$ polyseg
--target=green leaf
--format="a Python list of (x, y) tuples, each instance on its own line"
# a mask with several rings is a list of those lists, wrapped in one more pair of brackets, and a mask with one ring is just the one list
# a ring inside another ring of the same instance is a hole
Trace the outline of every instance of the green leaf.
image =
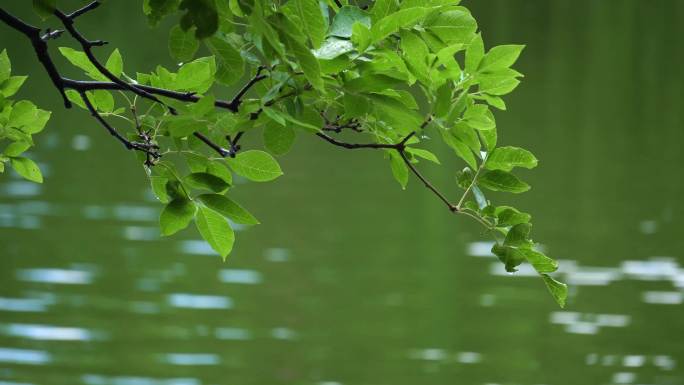
[(9, 79), (11, 72), (11, 63), (7, 53), (6, 49), (3, 49), (0, 53), (0, 83), (4, 82), (5, 80)]
[(546, 274), (542, 274), (542, 277), (549, 291), (555, 300), (561, 308), (565, 307), (567, 297), (568, 289), (567, 285), (558, 281), (557, 281)]
[(43, 177), (41, 172), (39, 168), (35, 162), (30, 159), (23, 157), (11, 157), (10, 162), (13, 169), (20, 175), (27, 180), (39, 183), (43, 183)]
[[(256, 10), (251, 13), (249, 21), (254, 34), (263, 37), (273, 50), (281, 57), (285, 57), (285, 51), (283, 45), (280, 41), (278, 35), (271, 25), (262, 17), (261, 13)], [(258, 1), (255, 5), (261, 4)]]
[(202, 57), (183, 65), (178, 72), (175, 84), (176, 89), (182, 90), (193, 91), (199, 93), (204, 93), (209, 89), (213, 82), (216, 69), (215, 61), (214, 57)]
[(158, 176), (149, 176), (150, 181), (152, 190), (154, 194), (160, 202), (164, 203), (168, 203), (170, 200), (167, 190), (166, 186), (168, 179), (164, 177)]
[(192, 114), (195, 118), (200, 119), (205, 116), (214, 111), (215, 105), (215, 98), (212, 94), (207, 94), (199, 99), (197, 102), (189, 106), (189, 110), (193, 113)]
[(23, 84), (27, 78), (27, 76), (12, 76), (7, 79), (4, 83), (0, 81), (0, 93), (3, 97), (7, 98), (14, 95), (20, 88)]
[(534, 267), (537, 272), (542, 273), (548, 273), (555, 272), (558, 268), (558, 262), (552, 259), (540, 252), (531, 249), (527, 249), (522, 251), (523, 252), (528, 262)]
[(426, 29), (438, 37), (443, 42), (448, 45), (457, 44), (466, 44), (471, 41), (473, 35), (477, 29), (477, 23), (470, 13), (464, 7), (457, 7), (459, 8), (437, 13), (428, 19), (425, 24)]
[(479, 130), (491, 130), (496, 127), (496, 123), (493, 115), (486, 104), (474, 104), (468, 108), (462, 118), (467, 122), (469, 126)]
[(516, 78), (523, 75), (513, 69), (503, 69), (495, 72), (480, 74), (477, 76), (479, 91), (482, 93), (493, 95), (504, 95), (513, 91), (521, 82)]
[(376, 0), (373, 5), (372, 9), (370, 11), (371, 18), (373, 23), (377, 23), (381, 19), (389, 15), (395, 11), (396, 7), (396, 0)]
[(479, 131), (479, 135), (486, 149), (486, 150), (491, 152), (496, 147), (497, 141), (497, 130), (495, 129), (490, 129), (492, 130)]
[(160, 226), (162, 235), (167, 236), (171, 235), (187, 227), (190, 222), (194, 217), (196, 209), (196, 205), (188, 199), (179, 197), (174, 199), (164, 207), (160, 215)]
[(274, 122), (282, 126), (286, 125), (285, 113), (280, 112), (280, 111), (270, 107), (266, 106), (265, 105), (262, 109), (265, 115), (269, 118)]
[(320, 127), (322, 126), (322, 119), (318, 112), (311, 108), (304, 108), (301, 114), (296, 118), (287, 113), (279, 111), (286, 120), (292, 123), (296, 126), (303, 128), (312, 133), (316, 133), (320, 131)]
[[(177, 60), (183, 62), (191, 61), (195, 53), (199, 47), (199, 43), (192, 32), (191, 30), (183, 31), (179, 25), (175, 25), (170, 31), (168, 45), (169, 51), (172, 57)], [(220, 60), (219, 65), (220, 67)]]
[(87, 95), (89, 99), (95, 108), (99, 111), (108, 113), (113, 111), (114, 107), (114, 99), (109, 91), (101, 90), (97, 90), (93, 91), (88, 91)]
[(227, 184), (232, 185), (232, 174), (226, 165), (217, 161), (213, 161), (206, 166), (206, 172), (220, 178), (224, 180)]
[(431, 80), (429, 74), (427, 59), (429, 52), (428, 47), (420, 37), (411, 31), (402, 30), (400, 34), (401, 41), (400, 45), (404, 55), (404, 59), (407, 63), (413, 74), (425, 84), (430, 84)]
[(323, 91), (324, 87), (323, 79), (321, 77), (321, 72), (319, 62), (311, 51), (305, 46), (294, 39), (289, 39), (288, 43), (300, 66), (306, 78), (315, 89)]
[(162, 18), (176, 11), (181, 0), (144, 0), (143, 5), (143, 11), (148, 17), (148, 22), (153, 26), (157, 24)]
[(330, 60), (334, 59), (343, 54), (353, 51), (354, 49), (352, 42), (348, 40), (341, 39), (334, 37), (329, 37), (319, 48), (313, 51), (314, 56), (319, 59)]
[(168, 125), (168, 130), (170, 135), (175, 138), (179, 138), (186, 137), (190, 135), (197, 130), (199, 124), (194, 118), (187, 116), (180, 116), (172, 118)]
[(201, 39), (206, 38), (214, 34), (218, 29), (219, 22), (218, 18), (218, 14), (214, 0), (182, 0), (179, 9), (183, 10), (187, 10), (187, 14), (183, 15), (180, 21), (180, 26), (185, 30), (189, 30), (193, 25), (196, 28), (195, 35), (197, 39)]
[(120, 77), (123, 71), (123, 60), (121, 55), (118, 49), (115, 49), (110, 55), (105, 65), (106, 68), (116, 77)]
[(421, 21), (426, 16), (427, 9), (422, 7), (411, 8), (403, 9), (395, 13), (393, 13), (381, 19), (371, 27), (372, 42), (377, 42), (382, 40), (391, 34), (397, 32), (402, 28), (408, 28), (412, 27)]
[(494, 107), (500, 110), (506, 110), (506, 105), (502, 98), (498, 96), (494, 96), (485, 94), (479, 96), (489, 104), (489, 105)]
[(70, 89), (69, 89), (65, 91), (67, 98), (70, 102), (78, 106), (83, 109), (87, 109), (87, 108), (81, 96), (77, 91)]
[(45, 19), (52, 15), (55, 10), (56, 6), (56, 0), (33, 0), (33, 8), (36, 13), (43, 19)]
[(465, 68), (468, 73), (473, 74), (476, 72), (482, 59), (484, 56), (484, 44), (482, 39), (481, 34), (477, 34), (472, 40), (468, 46), (466, 50), (465, 57)]
[(272, 153), (276, 155), (284, 155), (290, 150), (295, 140), (296, 136), (294, 129), (288, 125), (283, 126), (274, 124), (268, 124), (264, 127), (263, 136), (264, 146)]
[(495, 209), (495, 214), (497, 218), (497, 226), (512, 226), (516, 225), (520, 223), (528, 223), (532, 217), (528, 214), (520, 211), (512, 207), (506, 206), (500, 206)]
[(371, 17), (367, 12), (359, 8), (360, 7), (346, 5), (341, 8), (334, 17), (333, 20), (330, 31), (330, 35), (345, 38), (350, 38), (353, 34), (353, 27), (355, 23), (359, 23), (370, 29), (371, 23)]
[(40, 109), (37, 109), (33, 117), (32, 121), (28, 122), (22, 127), (22, 131), (28, 134), (35, 134), (43, 130), (43, 129), (49, 120), (51, 116), (51, 112)]
[(414, 155), (430, 161), (437, 164), (441, 164), (439, 160), (436, 155), (429, 151), (424, 149), (414, 148), (410, 147), (406, 147), (406, 152), (410, 153)]
[(488, 171), (478, 177), (478, 184), (483, 187), (487, 188), (494, 191), (499, 191), (517, 193), (521, 193), (529, 190), (530, 186), (526, 183), (520, 180), (512, 174), (501, 170), (491, 170), (493, 171)]
[(408, 168), (402, 157), (395, 151), (389, 151), (390, 163), (391, 170), (394, 177), (397, 182), (401, 185), (402, 189), (405, 189), (408, 182), (409, 172)]
[(59, 47), (60, 52), (70, 63), (79, 68), (85, 71), (86, 75), (90, 77), (95, 80), (108, 81), (108, 79), (94, 66), (85, 53), (68, 47)]
[(185, 183), (190, 186), (197, 189), (205, 189), (210, 191), (219, 192), (223, 192), (231, 186), (225, 181), (220, 177), (204, 172), (196, 172), (188, 175), (184, 178)]
[(483, 57), (478, 69), (479, 72), (490, 72), (509, 68), (509, 67), (515, 63), (525, 46), (523, 45), (503, 45), (494, 47)]
[(372, 101), (374, 109), (379, 118), (393, 128), (401, 135), (408, 135), (410, 132), (418, 130), (424, 119), (420, 114), (415, 111), (406, 108), (404, 104), (392, 98), (382, 95), (370, 95), (369, 97)]
[(356, 46), (358, 52), (364, 52), (369, 46), (371, 42), (372, 36), (369, 28), (363, 24), (357, 21), (352, 27), (352, 35), (351, 40)]
[(205, 42), (216, 59), (217, 65), (215, 77), (218, 82), (227, 85), (232, 84), (243, 76), (244, 72), (244, 61), (239, 51), (234, 48), (229, 42), (222, 38), (218, 37), (213, 37)]
[(171, 200), (182, 199), (187, 199), (189, 198), (186, 191), (181, 182), (175, 179), (175, 175), (171, 174), (164, 177), (170, 178), (165, 185), (166, 193)]
[(224, 195), (216, 194), (203, 194), (196, 197), (199, 199), (208, 207), (217, 212), (227, 217), (235, 223), (251, 225), (255, 225), (260, 223), (255, 217), (240, 205)]
[(507, 272), (515, 272), (517, 271), (516, 267), (523, 263), (525, 260), (525, 255), (522, 250), (514, 247), (507, 246), (503, 246), (497, 243), (493, 245), (491, 250), (493, 254), (497, 256), (502, 263), (504, 263)]
[(234, 172), (252, 181), (259, 182), (264, 182), (273, 180), (283, 174), (277, 161), (269, 154), (265, 152), (257, 150), (250, 150), (243, 152), (239, 152), (236, 157), (227, 159), (228, 164), (232, 168)]
[(231, 251), (234, 243), (234, 232), (226, 220), (220, 214), (209, 208), (200, 206), (195, 219), (196, 225), (201, 235), (209, 244), (214, 250), (220, 254), (224, 261)]
[(318, 48), (322, 43), (325, 37), (327, 25), (322, 13), (321, 9), (317, 0), (291, 0), (296, 14), (301, 24), (301, 27), (308, 36), (311, 41), (313, 48)]
[(471, 150), (469, 146), (461, 140), (447, 131), (448, 132), (443, 132), (443, 138), (446, 144), (450, 146), (458, 156), (466, 162), (471, 168), (476, 169), (477, 167), (477, 161)]
[(492, 170), (497, 170), (510, 171), (515, 167), (523, 167), (529, 169), (536, 167), (538, 163), (537, 158), (530, 152), (524, 149), (515, 147), (500, 147), (493, 150), (487, 158), (486, 168)]
[(24, 152), (31, 147), (31, 144), (26, 142), (20, 141), (10, 143), (3, 151), (2, 154), (9, 157), (16, 157), (20, 155)]
[(514, 247), (519, 248), (528, 248), (532, 246), (531, 239), (530, 241), (529, 236), (531, 229), (531, 225), (528, 223), (521, 223), (512, 227), (508, 232), (504, 241), (504, 246)]
[(38, 110), (36, 106), (31, 102), (27, 100), (21, 100), (13, 105), (10, 113), (8, 122), (7, 123), (7, 127), (21, 128), (26, 125), (29, 124), (35, 120)]

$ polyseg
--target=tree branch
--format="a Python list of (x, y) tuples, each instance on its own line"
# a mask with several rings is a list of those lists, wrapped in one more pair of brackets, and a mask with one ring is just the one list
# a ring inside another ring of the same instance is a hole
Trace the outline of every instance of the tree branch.
[(398, 150), (398, 151), (404, 162), (417, 178), (421, 180), (425, 186), (427, 188), (433, 192), (448, 208), (452, 212), (457, 212), (461, 209), (450, 202), (448, 198), (429, 182), (418, 170), (410, 161), (406, 155), (404, 149)]
[(52, 82), (62, 96), (65, 108), (71, 108), (72, 104), (67, 98), (61, 76), (49, 55), (47, 42), (41, 38), (40, 29), (28, 24), (16, 17), (6, 12), (4, 9), (0, 8), (0, 19), (9, 26), (25, 35), (31, 42), (37, 57), (45, 69)]
[(122, 135), (101, 116), (93, 105), (85, 92), (80, 92), (80, 95), (85, 105), (93, 117), (113, 136), (123, 144), (127, 149), (131, 150), (133, 149), (145, 152), (155, 158), (160, 157), (156, 150), (156, 146), (144, 143), (133, 142), (128, 140)]
[[(372, 143), (349, 143), (338, 140), (320, 132), (315, 135), (334, 145), (340, 147), (347, 149), (385, 149), (394, 150), (398, 152), (404, 162), (414, 175), (432, 192), (444, 203), (451, 212), (456, 213), (461, 212), (460, 206), (454, 204), (425, 177), (420, 172), (411, 162), (406, 153), (406, 142), (417, 133), (413, 131), (399, 142), (394, 144)], [(420, 125), (421, 129), (425, 128), (433, 118), (430, 116)]]
[(250, 88), (263, 79), (268, 77), (265, 75), (261, 75), (261, 72), (267, 67), (263, 66), (259, 66), (256, 71), (256, 73), (253, 78), (249, 80), (247, 84), (238, 92), (230, 102), (231, 110), (237, 111), (242, 101), (243, 96), (248, 92)]
[(74, 18), (82, 15), (87, 12), (96, 8), (100, 5), (100, 1), (93, 1), (84, 7), (67, 15), (58, 9), (55, 9), (54, 14), (61, 21), (65, 28), (74, 39), (78, 41), (90, 62), (96, 67), (99, 72), (112, 82), (142, 97), (161, 104), (167, 107), (172, 114), (175, 114), (174, 109), (164, 104), (160, 99), (148, 92), (124, 81), (120, 79), (108, 70), (105, 66), (101, 64), (92, 51), (92, 47), (108, 44), (101, 40), (88, 40), (78, 31), (74, 25)]
[[(92, 47), (107, 44), (101, 40), (93, 41), (87, 40), (74, 26), (74, 19), (98, 7), (102, 3), (94, 1), (68, 15), (59, 10), (55, 10), (54, 15), (59, 18), (70, 35), (80, 43), (86, 55), (91, 62), (111, 82), (101, 81), (81, 81), (62, 77), (50, 57), (46, 40), (58, 35), (49, 32), (42, 36), (40, 28), (35, 27), (19, 19), (0, 8), (0, 19), (9, 26), (25, 35), (31, 42), (38, 59), (43, 65), (51, 80), (62, 96), (66, 108), (73, 106), (66, 95), (65, 89), (73, 89), (78, 92), (93, 117), (129, 149), (143, 150), (149, 154), (152, 147), (148, 142), (152, 140), (148, 136), (143, 144), (129, 141), (108, 123), (96, 110), (87, 96), (86, 91), (103, 90), (119, 90), (132, 92), (142, 97), (166, 106), (156, 95), (165, 97), (184, 102), (197, 102), (202, 98), (191, 92), (181, 92), (139, 84), (130, 84), (118, 78), (97, 60), (92, 51)], [(232, 112), (237, 112), (244, 96), (253, 85), (267, 77), (260, 73), (266, 68), (260, 65), (256, 74), (230, 101), (218, 100), (214, 103), (215, 107), (226, 109)], [(201, 133), (197, 132), (192, 134), (223, 157), (228, 156), (234, 157), (240, 147), (237, 142), (243, 133), (239, 133), (233, 141), (229, 141), (230, 149), (223, 148)], [(176, 111), (167, 106), (174, 115)], [(251, 118), (257, 118), (258, 114)], [(156, 152), (155, 158), (159, 156)]]

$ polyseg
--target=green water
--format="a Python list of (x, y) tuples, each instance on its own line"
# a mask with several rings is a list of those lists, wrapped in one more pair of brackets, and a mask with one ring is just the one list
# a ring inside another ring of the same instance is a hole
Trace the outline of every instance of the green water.
[[(33, 154), (47, 174), (44, 185), (27, 184), (9, 173), (0, 177), (0, 385), (163, 385), (256, 384), (377, 385), (470, 384), (505, 385), (684, 384), (684, 240), (679, 219), (683, 216), (684, 70), (684, 2), (678, 0), (640, 1), (473, 0), (466, 2), (480, 22), (488, 45), (512, 42), (528, 44), (518, 68), (527, 75), (521, 87), (508, 98), (508, 112), (497, 114), (503, 143), (528, 147), (542, 160), (538, 169), (523, 176), (534, 189), (520, 197), (503, 197), (535, 215), (535, 238), (543, 241), (548, 253), (562, 261), (559, 277), (571, 285), (568, 308), (559, 310), (528, 268), (510, 277), (487, 251), (480, 229), (463, 218), (454, 218), (413, 179), (405, 192), (392, 180), (388, 165), (374, 152), (347, 152), (313, 139), (299, 138), (294, 151), (281, 159), (286, 175), (272, 184), (247, 184), (236, 190), (239, 200), (264, 223), (239, 233), (235, 251), (226, 264), (215, 258), (193, 230), (160, 241), (156, 221), (160, 207), (152, 200), (140, 165), (81, 110), (65, 111), (22, 36), (0, 25), (0, 47), (8, 48), (16, 73), (32, 75), (21, 95), (55, 111)], [(102, 9), (80, 20), (89, 37), (106, 39), (123, 51), (126, 71), (149, 71), (166, 53), (165, 32), (147, 29), (137, 1), (108, 1)], [(445, 167), (423, 166), (436, 183), (448, 190), (458, 163), (447, 151), (439, 153)], [(3, 0), (3, 7), (29, 18), (28, 2)], [(244, 144), (260, 146), (258, 137)]]

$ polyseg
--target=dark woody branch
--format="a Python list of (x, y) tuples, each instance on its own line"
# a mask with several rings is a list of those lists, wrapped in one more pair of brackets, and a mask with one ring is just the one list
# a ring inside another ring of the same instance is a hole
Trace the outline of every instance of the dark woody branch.
[[(96, 8), (100, 5), (100, 1), (93, 1), (84, 7), (68, 15), (56, 8), (54, 14), (62, 23), (65, 28), (74, 39), (78, 41), (90, 62), (96, 67), (99, 72), (112, 82), (131, 92), (132, 92), (142, 97), (161, 104), (165, 104), (155, 96), (148, 92), (124, 81), (120, 79), (108, 70), (95, 56), (92, 50), (93, 47), (105, 45), (107, 42), (100, 40), (88, 40), (78, 31), (74, 25), (75, 18), (82, 15), (87, 12)], [(174, 113), (173, 109), (169, 107), (169, 110)]]

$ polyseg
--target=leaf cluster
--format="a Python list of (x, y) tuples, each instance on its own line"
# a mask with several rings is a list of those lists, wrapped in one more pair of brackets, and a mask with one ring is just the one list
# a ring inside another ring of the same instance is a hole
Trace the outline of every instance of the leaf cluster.
[[(168, 16), (179, 21), (169, 30), (169, 54), (181, 64), (176, 68), (157, 67), (150, 73), (125, 71), (122, 55), (115, 49), (106, 61), (106, 70), (138, 93), (132, 99), (119, 87), (88, 89), (88, 98), (99, 115), (130, 121), (129, 140), (143, 139), (148, 146), (160, 149), (159, 155), (140, 152), (156, 196), (164, 205), (160, 218), (162, 235), (173, 235), (194, 221), (199, 232), (224, 259), (232, 250), (234, 239), (231, 223), (256, 224), (258, 220), (229, 197), (238, 177), (257, 182), (269, 182), (283, 174), (275, 157), (288, 153), (298, 135), (314, 135), (342, 148), (379, 150), (387, 160), (391, 174), (404, 189), (412, 172), (454, 213), (469, 216), (483, 225), (496, 241), (492, 251), (511, 273), (524, 261), (535, 267), (557, 302), (564, 306), (568, 288), (548, 275), (557, 269), (557, 263), (540, 252), (530, 237), (530, 215), (509, 206), (492, 204), (488, 191), (520, 194), (531, 188), (516, 171), (535, 167), (538, 159), (527, 149), (499, 145), (495, 110), (507, 110), (503, 97), (515, 90), (524, 75), (512, 68), (523, 50), (523, 45), (502, 45), (486, 49), (475, 18), (458, 0), (377, 0), (369, 7), (360, 7), (345, 1), (292, 0), (284, 1), (244, 0), (144, 0), (143, 10), (153, 26)], [(446, 193), (439, 191), (416, 169), (422, 160), (460, 169)], [(95, 66), (87, 53), (64, 47), (59, 51), (88, 77), (100, 83), (113, 80)], [(243, 135), (256, 135), (263, 138), (263, 149), (242, 150), (238, 142)], [(428, 149), (441, 145), (448, 148), (455, 158), (442, 161)], [(75, 104), (88, 109), (78, 91), (68, 89), (67, 96)], [(337, 135), (345, 131), (357, 138), (354, 143), (345, 142)], [(140, 87), (155, 94), (160, 99), (140, 98)], [(458, 192), (460, 199), (453, 203), (445, 196)], [(230, 101), (216, 97), (235, 91)]]
[(40, 109), (30, 101), (26, 100), (15, 101), (11, 98), (17, 93), (27, 78), (26, 76), (11, 75), (11, 62), (5, 49), (0, 54), (0, 149), (0, 173), (4, 172), (6, 163), (10, 165), (19, 175), (28, 180), (39, 183), (43, 183), (43, 176), (37, 164), (32, 159), (22, 155), (34, 145), (33, 135), (42, 131), (51, 116), (51, 112)]

